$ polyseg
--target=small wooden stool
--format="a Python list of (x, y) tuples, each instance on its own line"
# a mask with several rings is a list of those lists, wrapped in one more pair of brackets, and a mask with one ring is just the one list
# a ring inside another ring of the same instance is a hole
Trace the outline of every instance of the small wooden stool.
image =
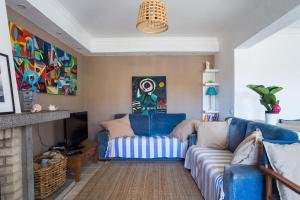
[(80, 181), (81, 168), (84, 163), (89, 160), (93, 160), (96, 163), (98, 160), (98, 146), (96, 142), (89, 141), (85, 141), (81, 144), (85, 147), (83, 149), (79, 149), (82, 151), (82, 154), (72, 155), (74, 156), (68, 156), (67, 167), (69, 169), (73, 169), (75, 172), (75, 181), (78, 182)]

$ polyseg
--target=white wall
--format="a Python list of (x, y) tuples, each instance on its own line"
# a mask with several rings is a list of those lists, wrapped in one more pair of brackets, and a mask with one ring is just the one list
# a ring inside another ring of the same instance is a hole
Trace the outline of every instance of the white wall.
[[(251, 10), (242, 17), (233, 22), (231, 26), (226, 27), (220, 34), (219, 38), (220, 48), (220, 52), (215, 56), (216, 67), (220, 69), (220, 72), (216, 80), (221, 83), (219, 97), (220, 101), (219, 103), (220, 117), (223, 118), (231, 114), (234, 110), (234, 85), (237, 84), (233, 81), (235, 76), (234, 71), (234, 49), (250, 39), (255, 38), (256, 42), (263, 39), (284, 27), (297, 20), (297, 16), (300, 16), (300, 0), (262, 0), (258, 7), (253, 10)], [(292, 15), (287, 13), (292, 12)]]
[(0, 52), (9, 56), (10, 68), (12, 84), (14, 93), (15, 109), (18, 114), (20, 111), (20, 107), (18, 94), (16, 80), (15, 76), (15, 72), (13, 63), (12, 50), (10, 40), (9, 30), (8, 23), (6, 7), (5, 2), (4, 0), (0, 0)]
[(300, 119), (300, 105), (299, 107), (300, 97), (299, 89), (300, 83), (300, 32), (298, 33), (278, 33), (248, 49), (236, 50), (235, 55), (235, 115), (239, 117), (250, 119), (264, 119), (264, 107), (259, 102), (259, 96), (254, 92), (247, 88), (246, 85), (251, 84), (260, 84), (268, 86), (273, 85), (281, 86), (285, 89), (277, 94), (278, 100), (279, 98), (282, 111), (279, 117), (286, 119)]

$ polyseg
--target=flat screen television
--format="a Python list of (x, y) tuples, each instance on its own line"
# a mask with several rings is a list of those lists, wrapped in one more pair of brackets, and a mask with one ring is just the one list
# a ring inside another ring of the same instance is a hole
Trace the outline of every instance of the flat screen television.
[(68, 147), (75, 147), (79, 146), (81, 142), (88, 138), (88, 113), (86, 112), (75, 112), (77, 113), (72, 113), (70, 114), (70, 118), (65, 119), (64, 122), (64, 134), (65, 146)]

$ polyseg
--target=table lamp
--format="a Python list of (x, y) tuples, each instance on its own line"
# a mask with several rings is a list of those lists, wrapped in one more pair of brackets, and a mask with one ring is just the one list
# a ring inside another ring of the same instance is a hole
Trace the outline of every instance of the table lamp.
[(218, 93), (217, 89), (214, 87), (208, 87), (207, 91), (206, 92), (207, 95), (209, 95), (209, 110), (212, 110), (212, 104), (211, 106), (212, 102), (212, 96), (216, 96)]

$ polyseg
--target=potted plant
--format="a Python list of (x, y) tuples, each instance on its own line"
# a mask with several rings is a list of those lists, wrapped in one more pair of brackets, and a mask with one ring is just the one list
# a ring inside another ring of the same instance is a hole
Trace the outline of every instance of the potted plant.
[(276, 125), (278, 122), (278, 114), (280, 113), (281, 109), (281, 108), (279, 104), (279, 100), (277, 100), (275, 94), (282, 90), (283, 89), (282, 87), (274, 86), (266, 87), (262, 85), (247, 85), (247, 87), (251, 89), (260, 95), (260, 103), (266, 108), (265, 115), (266, 123)]

